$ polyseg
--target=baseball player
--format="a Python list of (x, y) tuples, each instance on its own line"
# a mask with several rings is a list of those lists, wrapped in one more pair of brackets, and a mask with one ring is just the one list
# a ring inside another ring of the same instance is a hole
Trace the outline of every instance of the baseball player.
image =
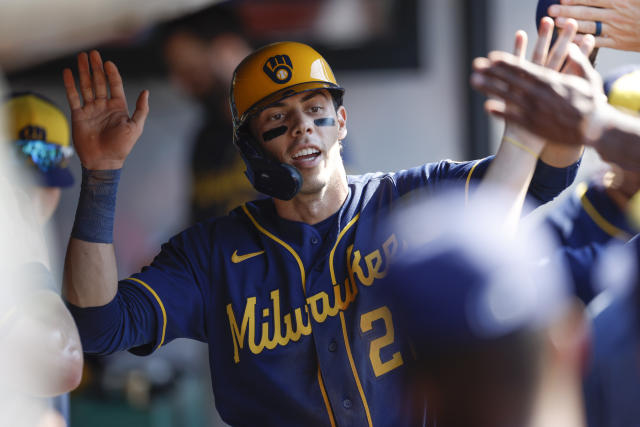
[(640, 239), (636, 237), (623, 247), (624, 252), (616, 251), (615, 260), (618, 266), (622, 263), (629, 262), (634, 266), (625, 275), (618, 274), (626, 269), (618, 267), (617, 274), (610, 275), (609, 288), (598, 295), (587, 308), (592, 321), (591, 353), (584, 383), (587, 423), (589, 427), (605, 426), (614, 427), (637, 425), (640, 418), (640, 408), (637, 403), (637, 397), (640, 393), (640, 366), (637, 362), (640, 358), (640, 287), (638, 271), (638, 258), (640, 254)]
[[(513, 239), (495, 219), (494, 206), (502, 197), (494, 193), (491, 199), (477, 200), (472, 209), (459, 207), (453, 194), (419, 202), (394, 214), (391, 228), (411, 248), (392, 265), (382, 283), (391, 312), (397, 313), (397, 333), (406, 334), (411, 341), (414, 357), (406, 361), (412, 392), (426, 397), (429, 413), (438, 426), (455, 426), (500, 427), (517, 426), (582, 425), (581, 384), (581, 364), (585, 325), (582, 306), (571, 304), (568, 275), (563, 264), (531, 262), (544, 257), (553, 247), (547, 231), (538, 229)], [(552, 403), (560, 396), (563, 405)]]
[[(547, 221), (558, 237), (573, 275), (576, 293), (586, 304), (599, 292), (599, 285), (593, 281), (592, 271), (597, 259), (610, 242), (626, 242), (638, 232), (627, 216), (630, 201), (640, 188), (640, 172), (622, 169), (614, 164), (611, 170), (577, 186), (575, 194), (557, 209), (551, 212)], [(604, 80), (604, 91), (611, 105), (627, 112), (635, 112), (640, 110), (640, 93), (638, 89), (640, 80), (640, 67), (636, 65), (622, 67), (611, 72)]]
[[(32, 396), (55, 396), (52, 400), (55, 411), (50, 410), (43, 415), (33, 413), (28, 416), (41, 416), (40, 422), (44, 425), (47, 417), (66, 425), (69, 419), (69, 397), (67, 393), (80, 383), (83, 361), (78, 332), (69, 313), (59, 295), (59, 287), (49, 270), (49, 259), (42, 228), (50, 219), (58, 205), (61, 189), (73, 185), (73, 177), (67, 167), (69, 158), (73, 153), (70, 143), (69, 123), (64, 113), (53, 103), (41, 95), (29, 91), (12, 94), (2, 101), (1, 112), (7, 121), (7, 133), (11, 154), (2, 169), (5, 174), (0, 180), (12, 176), (13, 191), (17, 206), (12, 206), (11, 197), (3, 204), (4, 218), (29, 247), (29, 251), (8, 264), (10, 272), (3, 269), (8, 284), (0, 306), (0, 338), (5, 346), (0, 357), (2, 385)], [(4, 406), (0, 416), (0, 424), (14, 424), (19, 416)], [(4, 229), (7, 241), (13, 242), (11, 251), (21, 254), (20, 243)]]
[[(103, 64), (97, 51), (77, 56), (82, 103), (71, 70), (64, 70), (64, 81), (72, 113), (75, 146), (83, 166), (82, 189), (65, 265), (64, 289), (87, 352), (105, 354), (124, 349), (143, 356), (181, 336), (208, 343), (216, 406), (225, 422), (235, 425), (415, 425), (423, 421), (410, 419), (417, 403), (402, 392), (406, 360), (412, 356), (404, 338), (395, 332), (394, 316), (381, 294), (380, 283), (394, 258), (401, 257), (403, 244), (394, 233), (376, 237), (388, 211), (405, 195), (433, 192), (449, 184), (465, 188), (484, 175), (491, 163), (515, 168), (527, 178), (529, 196), (541, 204), (553, 198), (572, 181), (577, 169), (576, 158), (567, 167), (553, 168), (537, 158), (544, 147), (510, 144), (497, 157), (469, 162), (440, 161), (398, 172), (347, 176), (341, 159), (341, 142), (347, 134), (347, 111), (342, 102), (344, 92), (324, 58), (308, 45), (282, 41), (254, 51), (235, 70), (231, 88), (231, 109), (234, 126), (233, 139), (246, 164), (246, 176), (257, 190), (271, 197), (244, 204), (227, 215), (201, 222), (169, 240), (149, 267), (118, 282), (112, 243), (114, 209), (119, 175), (126, 158), (141, 133), (148, 111), (148, 91), (139, 95), (134, 113), (129, 117), (120, 75), (112, 62)], [(505, 152), (511, 160), (503, 165)]]

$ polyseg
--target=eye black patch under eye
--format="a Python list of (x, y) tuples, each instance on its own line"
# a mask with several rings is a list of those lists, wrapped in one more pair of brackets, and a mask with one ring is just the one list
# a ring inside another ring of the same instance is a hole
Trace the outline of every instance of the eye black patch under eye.
[(264, 142), (266, 142), (273, 139), (278, 137), (286, 133), (288, 129), (287, 126), (281, 126), (274, 128), (267, 131), (263, 133), (262, 137)]
[(335, 119), (330, 117), (328, 118), (323, 118), (315, 119), (314, 122), (316, 126), (334, 126), (335, 124)]

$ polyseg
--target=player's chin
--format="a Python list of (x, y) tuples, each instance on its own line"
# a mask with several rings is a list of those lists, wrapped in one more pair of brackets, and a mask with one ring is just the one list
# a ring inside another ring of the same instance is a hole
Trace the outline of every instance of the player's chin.
[(327, 185), (325, 181), (317, 178), (316, 176), (308, 178), (303, 175), (303, 185), (300, 191), (301, 194), (309, 195), (314, 194), (319, 194), (325, 189)]

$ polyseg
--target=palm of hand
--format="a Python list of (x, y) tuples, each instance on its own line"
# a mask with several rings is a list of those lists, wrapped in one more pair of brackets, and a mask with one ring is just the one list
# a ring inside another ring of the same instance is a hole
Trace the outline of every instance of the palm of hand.
[(141, 133), (141, 129), (129, 117), (126, 107), (120, 98), (111, 100), (97, 100), (87, 104), (81, 109), (72, 112), (73, 138), (76, 143), (76, 150), (83, 164), (91, 163), (92, 159), (96, 158), (123, 163)]
[[(82, 96), (84, 100), (84, 106), (77, 91), (72, 72), (67, 68), (63, 74), (66, 92), (72, 114), (72, 132), (75, 148), (84, 167), (88, 169), (120, 169), (142, 132), (148, 111), (148, 91), (143, 91), (138, 98), (133, 116), (129, 116), (121, 78), (115, 64), (107, 62), (104, 67), (98, 51), (91, 51), (91, 60), (92, 76), (89, 70), (89, 57), (84, 53), (78, 54), (78, 71)], [(111, 97), (107, 95), (110, 87)]]

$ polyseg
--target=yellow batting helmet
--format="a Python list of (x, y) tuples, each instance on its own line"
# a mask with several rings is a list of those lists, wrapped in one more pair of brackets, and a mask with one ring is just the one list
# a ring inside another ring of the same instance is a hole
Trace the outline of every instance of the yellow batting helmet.
[(640, 112), (640, 65), (633, 64), (621, 67), (614, 70), (604, 78), (604, 90), (610, 104), (620, 109), (632, 112), (636, 114)]
[(299, 171), (293, 166), (275, 161), (268, 156), (248, 131), (242, 131), (248, 119), (268, 106), (283, 99), (305, 91), (327, 89), (332, 95), (337, 105), (341, 105), (344, 89), (338, 85), (330, 67), (323, 57), (310, 46), (295, 42), (278, 42), (258, 49), (243, 60), (234, 71), (231, 87), (230, 100), (234, 131), (233, 139), (247, 167), (245, 174), (257, 191), (282, 200), (291, 200), (301, 188), (303, 179)]
[(328, 89), (340, 103), (344, 89), (339, 86), (329, 65), (321, 55), (308, 45), (295, 42), (278, 42), (263, 47), (255, 51), (243, 60), (234, 71), (231, 87), (230, 101), (234, 127), (234, 135), (246, 123), (247, 119), (271, 104), (285, 98), (305, 91), (319, 89)]

